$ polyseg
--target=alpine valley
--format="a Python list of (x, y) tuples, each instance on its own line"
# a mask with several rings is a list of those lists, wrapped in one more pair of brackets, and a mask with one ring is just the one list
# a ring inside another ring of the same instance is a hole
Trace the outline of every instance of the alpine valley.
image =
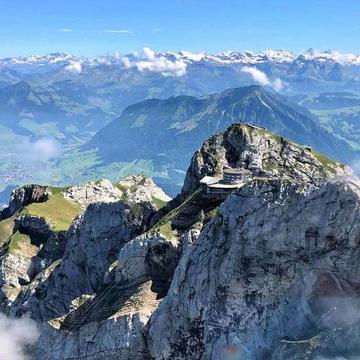
[(332, 51), (319, 52), (311, 49), (302, 54), (294, 54), (284, 50), (269, 50), (261, 53), (247, 52), (206, 53), (174, 52), (159, 53), (145, 47), (143, 53), (136, 53), (88, 58), (59, 53), (45, 55), (0, 59), (0, 202), (5, 203), (11, 191), (15, 186), (33, 182), (54, 185), (71, 185), (105, 177), (114, 180), (128, 174), (141, 173), (151, 177), (173, 196), (179, 191), (184, 179), (188, 159), (207, 137), (216, 132), (224, 131), (231, 123), (245, 121), (252, 122), (353, 166), (356, 171), (359, 148), (359, 124), (360, 56)]

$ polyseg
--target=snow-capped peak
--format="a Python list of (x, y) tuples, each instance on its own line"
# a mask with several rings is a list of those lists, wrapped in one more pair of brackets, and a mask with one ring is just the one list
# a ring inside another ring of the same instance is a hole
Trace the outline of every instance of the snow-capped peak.
[(228, 51), (214, 54), (210, 54), (203, 52), (194, 53), (186, 51), (182, 51), (178, 53), (172, 53), (179, 58), (188, 62), (208, 61), (212, 62), (228, 64), (235, 63), (252, 64), (256, 64), (268, 62), (277, 63), (289, 63), (294, 61), (297, 59), (303, 59), (311, 61), (332, 61), (337, 62), (343, 65), (360, 65), (360, 55), (349, 53), (341, 53), (337, 51), (333, 51), (329, 50), (325, 51), (318, 51), (311, 48), (302, 54), (297, 54), (283, 49), (279, 50), (269, 49), (261, 52), (244, 51), (242, 52)]
[(49, 53), (51, 54), (39, 55), (33, 55), (17, 57), (9, 58), (4, 58), (0, 59), (0, 68), (6, 68), (18, 71), (24, 73), (43, 73), (49, 71), (55, 70), (60, 68), (65, 67), (72, 63), (77, 63), (82, 60), (72, 55), (64, 53)]
[[(61, 68), (72, 71), (80, 72), (81, 67), (87, 66), (91, 67), (101, 65), (115, 65), (127, 67), (139, 64), (140, 68), (149, 67), (159, 69), (167, 68), (184, 69), (190, 64), (200, 62), (205, 62), (217, 64), (232, 64), (255, 65), (265, 63), (290, 63), (294, 61), (301, 61), (334, 62), (344, 65), (360, 65), (360, 56), (356, 54), (327, 50), (321, 51), (310, 49), (301, 54), (297, 54), (284, 50), (279, 50), (269, 49), (261, 52), (245, 51), (240, 52), (236, 51), (227, 51), (216, 53), (182, 51), (176, 52), (155, 52), (149, 49), (145, 49), (143, 53), (134, 52), (128, 55), (122, 55), (118, 54), (102, 56), (94, 58), (76, 57), (70, 54), (57, 52), (44, 55), (33, 55), (22, 57), (4, 58), (0, 60), (0, 68), (7, 68), (23, 72), (28, 72), (39, 71), (43, 72)], [(148, 58), (151, 51), (152, 57)]]
[(4, 63), (7, 62), (10, 64), (54, 64), (56, 63), (69, 61), (74, 59), (75, 57), (72, 55), (64, 53), (49, 53), (51, 54), (39, 55), (32, 55), (21, 57), (6, 58), (0, 59), (0, 62)]
[(328, 50), (322, 51), (318, 51), (311, 48), (310, 48), (301, 56), (307, 60), (328, 61), (333, 61), (343, 65), (359, 65), (360, 63), (360, 56), (356, 54), (350, 53), (341, 53), (337, 51)]
[(217, 63), (228, 64), (234, 63), (253, 64), (269, 61), (276, 62), (289, 62), (294, 60), (296, 56), (292, 53), (284, 50), (270, 50), (272, 49), (257, 53), (250, 51), (237, 52), (235, 51), (226, 51), (218, 53), (212, 54), (205, 52), (191, 52), (187, 51), (173, 52), (168, 52), (163, 55), (175, 58), (184, 61), (188, 63), (204, 61)]

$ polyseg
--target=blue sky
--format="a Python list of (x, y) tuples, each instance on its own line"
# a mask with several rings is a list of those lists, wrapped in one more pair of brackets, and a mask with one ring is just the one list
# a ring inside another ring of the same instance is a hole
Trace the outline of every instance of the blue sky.
[(158, 50), (182, 50), (215, 52), (226, 50), (261, 50), (269, 48), (283, 48), (298, 52), (311, 47), (319, 50), (330, 49), (353, 52), (360, 52), (360, 0), (155, 0), (105, 0), (101, 1), (83, 0), (15, 0), (0, 0), (0, 57), (13, 56), (60, 51), (93, 56), (117, 51), (124, 53), (148, 47)]

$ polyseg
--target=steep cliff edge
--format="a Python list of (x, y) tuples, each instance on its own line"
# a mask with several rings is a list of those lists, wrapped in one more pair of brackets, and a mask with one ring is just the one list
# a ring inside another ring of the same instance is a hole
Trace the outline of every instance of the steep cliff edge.
[[(235, 124), (223, 133), (212, 137), (193, 156), (181, 195), (167, 204), (168, 198), (152, 181), (141, 176), (127, 178), (116, 184), (104, 181), (63, 189), (45, 189), (49, 195), (45, 201), (20, 207), (15, 213), (0, 222), (6, 240), (1, 248), (0, 263), (2, 278), (2, 310), (15, 316), (26, 314), (36, 320), (42, 329), (34, 354), (35, 359), (226, 359), (230, 356), (242, 356), (246, 359), (285, 359), (292, 350), (301, 352), (302, 339), (311, 357), (325, 352), (311, 353), (318, 338), (326, 337), (336, 324), (344, 325), (332, 311), (340, 296), (349, 296), (357, 311), (357, 259), (359, 235), (359, 201), (358, 180), (352, 180), (350, 169), (305, 147), (249, 124)], [(223, 165), (250, 171), (250, 177), (226, 198), (209, 198), (199, 186), (202, 176), (222, 176)], [(23, 235), (38, 249), (26, 258), (22, 249), (17, 249), (18, 260), (29, 259), (18, 275), (8, 264), (12, 264), (11, 243), (24, 244)], [(71, 206), (66, 216), (48, 204)]]
[[(287, 358), (283, 353), (285, 346), (294, 359), (314, 359), (315, 355), (330, 356), (359, 355), (358, 341), (342, 338), (348, 345), (346, 351), (328, 343), (328, 347), (316, 347), (317, 339), (322, 339), (333, 331), (346, 334), (349, 326), (359, 326), (360, 314), (359, 280), (360, 232), (360, 183), (357, 179), (350, 181), (325, 183), (318, 189), (307, 188), (299, 184), (277, 180), (255, 181), (232, 194), (220, 207), (216, 216), (193, 244), (188, 246), (177, 268), (168, 294), (150, 321), (148, 341), (151, 356), (156, 359), (225, 359), (231, 355), (247, 359), (272, 359)], [(310, 354), (305, 357), (299, 357), (305, 349)]]

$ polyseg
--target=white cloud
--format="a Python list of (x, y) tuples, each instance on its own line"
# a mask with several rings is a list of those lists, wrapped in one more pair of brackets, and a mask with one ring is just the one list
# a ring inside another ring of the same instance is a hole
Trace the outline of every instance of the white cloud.
[(182, 76), (186, 74), (187, 65), (184, 61), (177, 59), (171, 59), (167, 58), (163, 55), (155, 53), (154, 51), (149, 48), (143, 48), (144, 57), (142, 59), (131, 61), (127, 56), (122, 59), (123, 64), (126, 68), (135, 67), (140, 71), (149, 71), (161, 73), (164, 76)]
[(80, 62), (76, 62), (72, 61), (70, 64), (65, 67), (65, 70), (74, 73), (81, 73), (82, 71), (82, 66)]
[(129, 58), (127, 57), (123, 57), (122, 60), (123, 65), (127, 68), (131, 68), (133, 65)]
[(154, 60), (156, 55), (155, 51), (152, 50), (152, 49), (145, 47), (143, 50), (144, 53), (148, 60)]
[(154, 31), (156, 33), (161, 31), (161, 29), (160, 28), (157, 28), (153, 29), (153, 33)]
[(27, 318), (11, 319), (0, 313), (0, 359), (24, 360), (29, 358), (26, 353), (26, 346), (33, 345), (38, 338), (39, 332), (34, 321)]
[(254, 80), (264, 86), (269, 85), (270, 85), (270, 82), (266, 74), (254, 67), (244, 66), (241, 70), (242, 72), (250, 74)]
[(133, 33), (133, 31), (125, 29), (111, 29), (109, 30), (105, 30), (102, 32), (107, 33), (113, 33), (128, 34)]
[(273, 83), (272, 85), (275, 91), (279, 91), (283, 89), (284, 86), (282, 80), (278, 78), (276, 78)]
[(253, 79), (253, 80), (257, 82), (263, 86), (270, 86), (274, 88), (274, 90), (279, 91), (283, 88), (283, 84), (281, 80), (282, 79), (277, 78), (273, 81), (270, 80), (265, 73), (255, 67), (245, 66), (241, 69), (242, 72), (250, 74)]
[(17, 153), (19, 157), (23, 159), (27, 159), (31, 161), (36, 161), (45, 162), (56, 158), (60, 155), (61, 151), (61, 146), (59, 142), (55, 139), (48, 137), (42, 137), (32, 142), (28, 139), (26, 139), (21, 143), (17, 145)]
[(58, 30), (60, 31), (58, 32), (66, 32), (67, 33), (72, 32), (72, 29), (68, 28), (63, 28)]

